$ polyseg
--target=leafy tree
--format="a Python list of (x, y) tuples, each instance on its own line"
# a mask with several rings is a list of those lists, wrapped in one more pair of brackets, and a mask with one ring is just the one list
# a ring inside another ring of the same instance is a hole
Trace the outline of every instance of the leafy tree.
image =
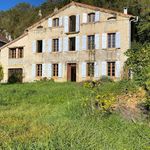
[(4, 76), (3, 69), (2, 65), (0, 65), (0, 82), (2, 80)]

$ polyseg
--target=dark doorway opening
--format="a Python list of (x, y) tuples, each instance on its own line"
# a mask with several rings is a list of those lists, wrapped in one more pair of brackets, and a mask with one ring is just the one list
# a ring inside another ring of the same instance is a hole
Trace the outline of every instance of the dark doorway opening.
[(76, 63), (69, 63), (67, 66), (67, 80), (72, 82), (76, 82)]

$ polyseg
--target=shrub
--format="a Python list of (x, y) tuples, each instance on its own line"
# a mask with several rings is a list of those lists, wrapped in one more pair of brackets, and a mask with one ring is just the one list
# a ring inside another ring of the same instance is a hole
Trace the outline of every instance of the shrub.
[(3, 69), (3, 68), (0, 64), (0, 82), (3, 78), (4, 76)]
[(21, 74), (17, 73), (14, 73), (9, 77), (8, 82), (9, 83), (21, 83), (23, 78)]

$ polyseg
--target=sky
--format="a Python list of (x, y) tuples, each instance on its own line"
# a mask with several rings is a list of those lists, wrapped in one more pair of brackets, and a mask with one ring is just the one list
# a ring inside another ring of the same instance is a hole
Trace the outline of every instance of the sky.
[(37, 6), (46, 1), (47, 0), (0, 0), (0, 10), (7, 10), (13, 7), (17, 4), (22, 2), (26, 2), (29, 3), (34, 6)]

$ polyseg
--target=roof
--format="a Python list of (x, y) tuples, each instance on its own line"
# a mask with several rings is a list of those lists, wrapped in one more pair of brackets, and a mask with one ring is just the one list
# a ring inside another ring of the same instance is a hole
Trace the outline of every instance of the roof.
[(10, 41), (6, 38), (4, 36), (0, 35), (0, 42), (7, 43)]

